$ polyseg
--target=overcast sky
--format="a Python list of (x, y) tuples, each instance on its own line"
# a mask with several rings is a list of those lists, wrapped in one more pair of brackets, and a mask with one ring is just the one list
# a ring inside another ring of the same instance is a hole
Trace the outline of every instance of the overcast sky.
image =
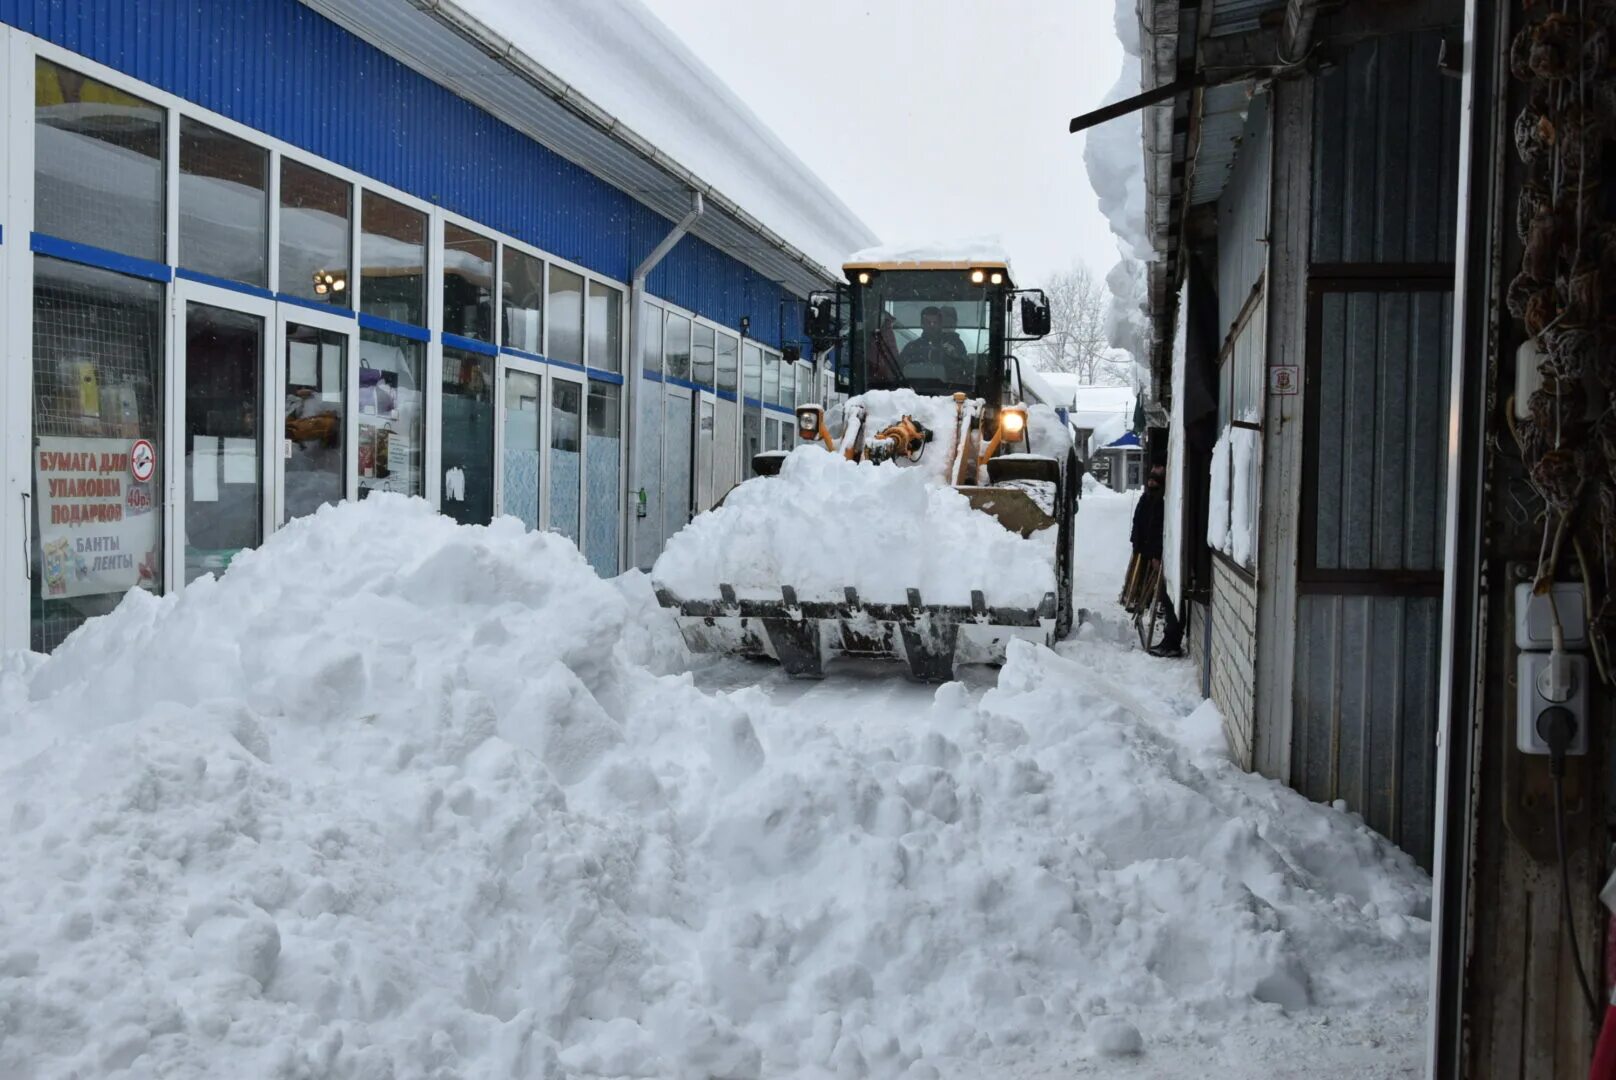
[(985, 234), (1001, 236), (1016, 266), (1020, 285), (1035, 286), (1050, 272), (1080, 260), (1100, 277), (1117, 261), (1116, 244), (1099, 210), (1082, 163), (1082, 137), (1066, 134), (1069, 118), (1099, 105), (1121, 70), (1122, 52), (1114, 33), (1110, 0), (642, 0), (699, 56), (884, 240), (891, 243)]

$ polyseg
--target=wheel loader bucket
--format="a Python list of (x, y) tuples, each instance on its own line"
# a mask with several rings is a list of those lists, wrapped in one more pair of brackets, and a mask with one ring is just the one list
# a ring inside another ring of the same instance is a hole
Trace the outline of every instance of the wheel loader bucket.
[(951, 681), (959, 663), (1002, 663), (1010, 640), (1019, 638), (1046, 644), (1054, 642), (1057, 610), (1055, 593), (1047, 593), (1037, 607), (989, 607), (981, 591), (972, 591), (970, 605), (926, 604), (917, 589), (907, 589), (907, 603), (866, 603), (849, 587), (840, 602), (799, 600), (793, 587), (783, 587), (779, 599), (739, 599), (732, 585), (721, 585), (718, 599), (682, 599), (663, 587), (656, 590), (660, 604), (674, 612), (687, 645), (695, 652), (774, 658), (792, 677), (823, 677), (826, 660), (839, 656), (887, 659), (906, 663), (914, 680), (930, 683)]
[(967, 497), (972, 507), (993, 517), (1008, 530), (1028, 538), (1040, 530), (1058, 525), (1054, 504), (1055, 497), (1053, 485), (1040, 485), (1036, 482), (1016, 482), (989, 486), (962, 486), (955, 489)]

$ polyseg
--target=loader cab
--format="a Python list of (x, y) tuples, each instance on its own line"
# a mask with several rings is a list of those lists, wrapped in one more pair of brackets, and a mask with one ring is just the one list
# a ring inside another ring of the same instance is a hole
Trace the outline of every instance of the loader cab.
[[(810, 335), (845, 338), (844, 364), (839, 374), (839, 391), (856, 395), (869, 390), (910, 389), (927, 396), (947, 396), (958, 393), (992, 402), (1005, 401), (1009, 342), (1042, 336), (1047, 330), (1047, 305), (1040, 291), (1017, 291), (1004, 262), (949, 261), (945, 262), (851, 263), (844, 267), (848, 285), (837, 298), (818, 293), (809, 306)], [(1022, 331), (1027, 337), (1013, 337), (1013, 303), (1022, 299)]]

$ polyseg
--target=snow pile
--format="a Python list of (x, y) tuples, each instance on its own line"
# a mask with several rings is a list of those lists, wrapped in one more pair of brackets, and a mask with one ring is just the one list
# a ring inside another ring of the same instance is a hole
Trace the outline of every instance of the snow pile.
[[(1148, 296), (1144, 260), (1152, 256), (1148, 230), (1141, 115), (1138, 111), (1091, 128), (1085, 133), (1084, 164), (1101, 210), (1118, 240), (1119, 260), (1105, 277), (1111, 299), (1107, 314), (1109, 344), (1131, 353), (1137, 365), (1147, 365), (1148, 326), (1143, 310)], [(1110, 104), (1138, 94), (1142, 88), (1142, 47), (1140, 22), (1135, 0), (1115, 0), (1114, 23), (1124, 52), (1123, 69), (1103, 104)]]
[(1211, 458), (1207, 544), (1243, 565), (1251, 565), (1255, 554), (1260, 443), (1260, 432), (1246, 427), (1230, 425), (1223, 430), (1214, 446)]
[(999, 236), (978, 236), (916, 244), (897, 243), (864, 248), (847, 257), (844, 264), (850, 265), (866, 263), (913, 263), (950, 262), (1002, 264), (1009, 268), (1009, 256)]
[[(731, 584), (741, 598), (779, 599), (782, 584), (795, 587), (799, 599), (841, 601), (849, 585), (867, 602), (904, 602), (908, 588), (916, 588), (926, 604), (970, 604), (972, 589), (982, 589), (990, 606), (1035, 607), (1054, 587), (1054, 529), (1045, 529), (1028, 539), (1008, 530), (990, 515), (972, 509), (965, 496), (936, 480), (929, 468), (859, 463), (809, 445), (789, 453), (778, 476), (753, 478), (732, 489), (721, 506), (698, 517), (671, 539), (651, 572), (655, 583), (684, 599), (718, 598), (720, 584)], [(947, 447), (942, 436), (927, 449), (922, 465), (945, 464)]]
[(1210, 478), (1206, 544), (1215, 551), (1228, 552), (1230, 535), (1229, 518), (1231, 489), (1230, 482), (1231, 427), (1226, 427), (1215, 442), (1210, 461)]
[(1223, 756), (1216, 710), (1189, 711), (1189, 673), (1085, 637), (1055, 653), (1017, 643), (994, 690), (903, 687), (872, 693), (790, 683), (703, 691), (688, 674), (657, 675), (678, 638), (638, 575), (602, 583), (569, 543), (503, 519), (490, 528), (459, 528), (418, 502), (387, 496), (320, 510), (176, 597), (135, 593), (48, 658), (11, 654), (0, 668), (0, 1075), (318, 1078), (925, 1077), (1002, 1074), (989, 1063), (1050, 1053), (1202, 1062), (1236, 1031), (1305, 1032), (1322, 1042), (1369, 1010), (1393, 1036), (1376, 1061), (1404, 1052), (1396, 1035), (1419, 1017), (1430, 884), (1411, 862), (1353, 819), (1238, 769)]

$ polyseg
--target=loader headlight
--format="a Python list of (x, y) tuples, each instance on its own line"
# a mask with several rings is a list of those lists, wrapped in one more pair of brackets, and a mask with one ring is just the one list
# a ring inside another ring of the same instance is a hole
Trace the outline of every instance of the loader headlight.
[(1018, 441), (1024, 432), (1026, 424), (1026, 415), (1018, 411), (1007, 411), (1002, 414), (1001, 423), (1006, 438), (1012, 441)]
[(990, 282), (995, 285), (1001, 284), (1003, 281), (1003, 273), (995, 271), (990, 276)]
[(982, 284), (986, 279), (985, 271), (979, 269), (971, 271), (971, 280), (973, 284)]

